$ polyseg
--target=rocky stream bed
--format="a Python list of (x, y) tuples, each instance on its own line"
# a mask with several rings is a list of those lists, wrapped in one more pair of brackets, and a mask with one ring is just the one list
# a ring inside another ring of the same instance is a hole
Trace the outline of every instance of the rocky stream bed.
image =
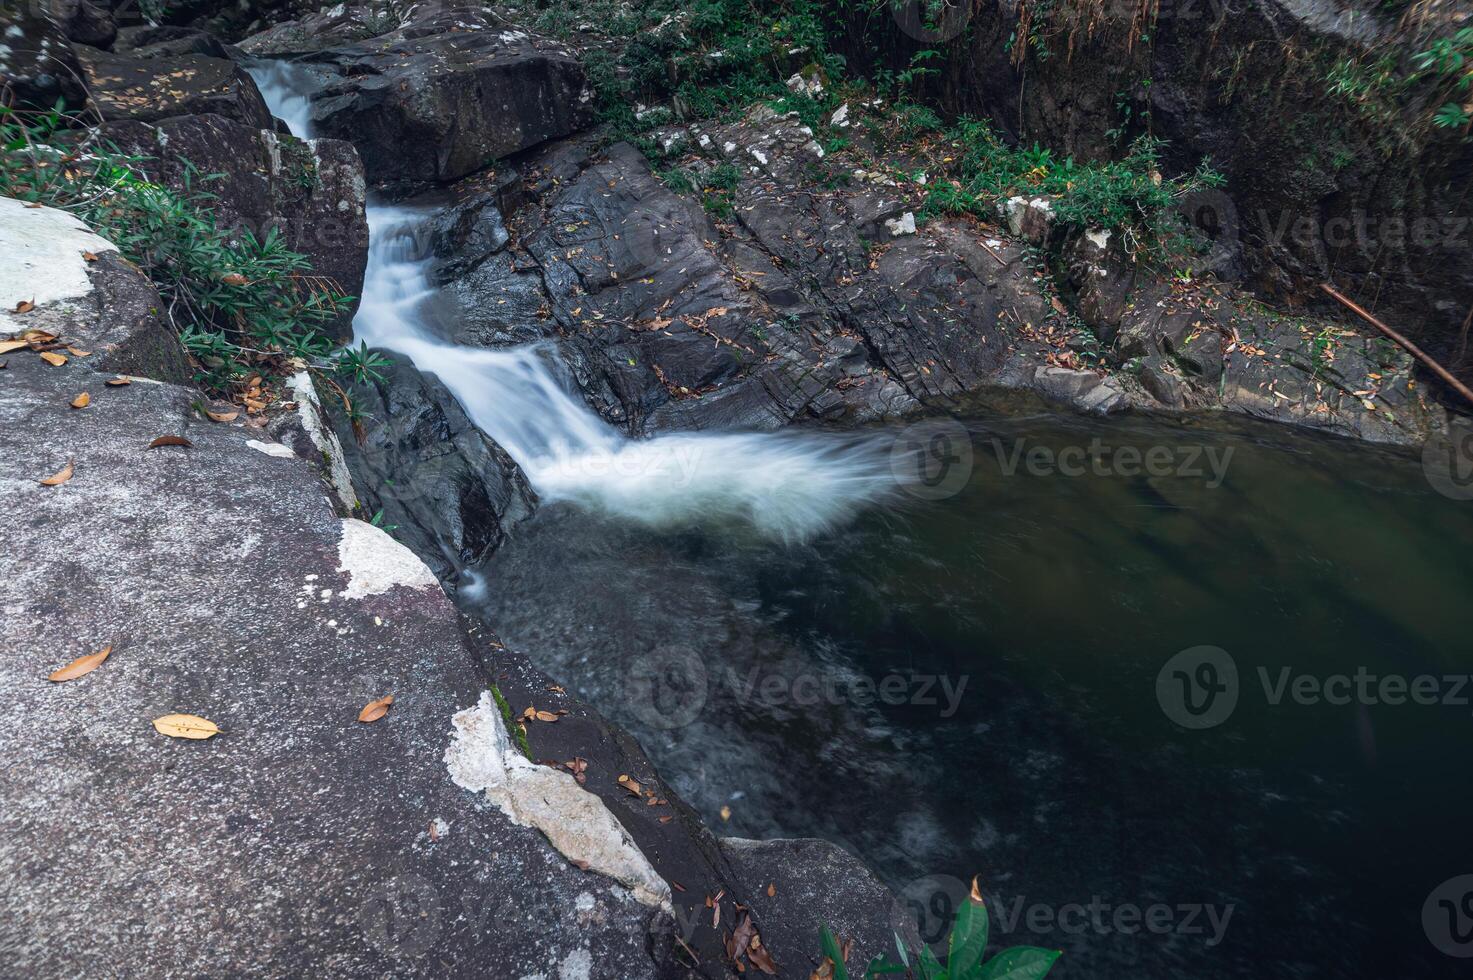
[[(1397, 471), (1460, 424), (1402, 348), (1321, 308), (1273, 308), (1223, 268), (1175, 275), (1136, 260), (1119, 233), (1065, 225), (1048, 195), (1016, 194), (990, 216), (927, 215), (918, 159), (886, 158), (862, 123), (887, 111), (881, 101), (845, 103), (825, 124), (849, 135), (827, 150), (808, 123), (763, 103), (708, 118), (670, 113), (645, 152), (597, 123), (586, 45), (540, 35), (516, 12), (435, 0), (407, 7), (274, 8), (268, 18), (203, 8), (161, 26), (90, 0), (9, 14), (0, 70), (15, 97), (92, 110), (102, 133), (160, 184), (178, 188), (206, 173), (219, 225), (280, 236), (355, 301), (328, 329), (383, 351), (381, 377), (342, 386), (302, 363), (247, 412), (204, 396), (152, 283), (110, 243), (62, 210), (0, 200), (0, 392), (0, 481), (10, 513), (0, 576), (0, 671), (13, 695), (0, 732), (12, 756), (0, 784), (0, 972), (20, 976), (463, 976), (591, 978), (821, 974), (820, 925), (853, 942), (851, 965), (919, 938), (912, 910), (850, 849), (816, 839), (745, 840), (724, 836), (691, 771), (657, 772), (600, 670), (661, 648), (660, 609), (640, 623), (635, 590), (611, 590), (630, 637), (602, 668), (581, 667), (573, 633), (598, 629), (585, 569), (554, 573), (570, 535), (597, 552), (606, 533), (577, 514), (615, 521), (607, 540), (649, 592), (699, 545), (630, 543), (628, 527), (757, 526), (763, 538), (801, 546), (905, 488), (913, 458), (939, 432), (923, 419), (1056, 417), (1175, 427), (1277, 423), (1312, 438), (1361, 440)], [(564, 634), (505, 608), (508, 581), (572, 608)], [(148, 722), (171, 711), (204, 716), (223, 731), (207, 741), (163, 739)], [(727, 175), (719, 210), (667, 178), (671, 169)], [(109, 645), (112, 655), (86, 678), (52, 685), (46, 672)], [(393, 694), (390, 712), (372, 725), (355, 720), (366, 703)], [(498, 615), (550, 652), (503, 643)], [(1458, 276), (1398, 279), (1403, 298)], [(682, 765), (691, 755), (662, 742), (656, 759)]]

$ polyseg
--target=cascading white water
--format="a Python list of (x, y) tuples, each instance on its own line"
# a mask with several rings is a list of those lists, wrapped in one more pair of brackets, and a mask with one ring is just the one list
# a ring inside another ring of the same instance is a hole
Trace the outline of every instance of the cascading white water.
[[(456, 397), (470, 419), (514, 458), (543, 500), (566, 500), (654, 526), (742, 520), (774, 538), (800, 540), (847, 519), (859, 509), (891, 495), (900, 485), (892, 458), (893, 440), (882, 436), (787, 432), (677, 433), (636, 441), (615, 430), (561, 384), (548, 359), (558, 356), (550, 343), (489, 350), (448, 343), (433, 334), (423, 310), (434, 294), (420, 233), (428, 214), (406, 207), (369, 205), (370, 246), (363, 294), (354, 323), (355, 339), (408, 356), (419, 370), (436, 375)], [(310, 138), (310, 79), (302, 68), (274, 61), (250, 69), (268, 105), (299, 137)]]

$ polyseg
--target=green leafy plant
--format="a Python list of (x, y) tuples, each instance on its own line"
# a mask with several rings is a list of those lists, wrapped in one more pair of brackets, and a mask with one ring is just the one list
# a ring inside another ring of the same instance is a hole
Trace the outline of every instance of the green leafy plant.
[[(942, 964), (928, 946), (923, 945), (912, 955), (897, 934), (895, 941), (898, 960), (891, 961), (887, 955), (877, 956), (868, 964), (862, 976), (863, 980), (872, 980), (876, 977), (901, 975), (919, 980), (1039, 980), (1050, 972), (1062, 951), (1025, 946), (1008, 947), (985, 961), (984, 956), (989, 937), (989, 916), (974, 879), (971, 894), (958, 911), (948, 940), (946, 964)], [(850, 980), (842, 950), (826, 924), (820, 934), (822, 952), (831, 965), (833, 980)]]
[[(275, 228), (260, 238), (248, 230), (234, 231), (216, 225), (213, 196), (204, 188), (215, 179), (185, 164), (179, 190), (150, 181), (144, 174), (145, 158), (126, 154), (99, 138), (81, 115), (63, 113), (60, 104), (51, 112), (26, 112), (0, 106), (0, 194), (69, 211), (86, 222), (147, 274), (161, 294), (161, 314), (176, 328), (184, 345), (202, 369), (202, 381), (215, 388), (269, 369), (274, 361), (295, 358), (321, 365), (336, 346), (327, 326), (341, 316), (350, 300), (330, 280), (313, 274), (306, 257), (289, 249)], [(374, 361), (349, 357), (344, 362), (355, 372), (375, 367)]]

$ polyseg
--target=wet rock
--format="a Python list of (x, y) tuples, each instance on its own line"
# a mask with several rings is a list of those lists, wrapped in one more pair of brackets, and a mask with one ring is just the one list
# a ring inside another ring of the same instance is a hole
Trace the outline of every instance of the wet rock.
[(82, 44), (104, 49), (111, 47), (119, 30), (106, 3), (95, 3), (90, 0), (46, 0), (51, 19), (58, 25), (69, 40)]
[(766, 926), (762, 939), (781, 963), (796, 975), (816, 969), (822, 957), (816, 925), (827, 925), (840, 941), (855, 940), (849, 963), (855, 973), (876, 956), (884, 954), (895, 959), (894, 937), (898, 934), (911, 950), (922, 946), (913, 917), (863, 863), (830, 842), (812, 839), (751, 840), (723, 837), (720, 845), (735, 873), (735, 879)]
[(1130, 301), (1130, 295), (1136, 279), (1135, 263), (1125, 254), (1119, 243), (1119, 235), (1109, 230), (1090, 230), (1077, 235), (1064, 248), (1062, 258), (1071, 285), (1075, 291), (1076, 307), (1081, 317), (1103, 344), (1113, 344)]
[(82, 82), (81, 64), (62, 30), (33, 4), (22, 4), (0, 10), (0, 31), (5, 37), (0, 43), (0, 79), (11, 94), (15, 107), (51, 110), (60, 99), (66, 109), (78, 109), (86, 103), (87, 94)]
[(112, 50), (138, 58), (155, 58), (191, 55), (202, 55), (217, 58), (228, 58), (226, 49), (214, 36), (205, 31), (193, 28), (164, 25), (138, 25), (120, 29)]
[[(209, 193), (217, 225), (264, 240), (273, 232), (280, 235), (289, 249), (307, 256), (314, 275), (324, 277), (324, 284), (347, 296), (357, 297), (362, 289), (368, 241), (363, 170), (352, 144), (330, 139), (304, 141), (212, 114), (173, 117), (150, 124), (135, 120), (106, 124), (104, 134), (121, 148), (144, 157), (139, 166), (147, 174), (180, 192)], [(347, 339), (356, 299), (330, 329)], [(205, 174), (223, 174), (219, 179), (203, 180)]]
[(342, 393), (322, 383), (316, 393), (336, 437), (362, 513), (388, 528), (440, 576), (447, 578), (488, 556), (515, 524), (531, 515), (537, 501), (519, 469), (504, 450), (471, 423), (453, 396), (434, 376), (420, 373), (404, 356), (381, 351), (390, 361), (382, 381), (353, 385), (345, 389), (358, 421), (353, 423), (344, 407)]
[(252, 79), (230, 60), (193, 54), (170, 57), (143, 58), (78, 46), (77, 51), (85, 73), (87, 87), (105, 119), (152, 122), (182, 115), (209, 114), (222, 116), (254, 129), (273, 129), (272, 117)]
[[(405, 23), (367, 43), (344, 44), (312, 53), (311, 62), (332, 76), (313, 97), (312, 118), (320, 134), (352, 141), (359, 149), (371, 182), (385, 184), (450, 181), (481, 169), (493, 161), (579, 129), (591, 121), (592, 95), (578, 61), (566, 48), (507, 25), (485, 10), (428, 4), (415, 7)], [(241, 48), (252, 55), (282, 54), (291, 49), (291, 25), (281, 25), (268, 36), (248, 39)]]
[(1141, 363), (1139, 369), (1139, 379), (1142, 386), (1151, 396), (1164, 405), (1173, 408), (1181, 408), (1184, 404), (1184, 386), (1182, 380), (1171, 368), (1169, 362), (1158, 356), (1148, 358)]

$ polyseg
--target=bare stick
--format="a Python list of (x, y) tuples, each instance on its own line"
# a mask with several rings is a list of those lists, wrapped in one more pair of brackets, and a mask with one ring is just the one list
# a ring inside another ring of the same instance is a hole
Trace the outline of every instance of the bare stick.
[(1450, 372), (1409, 340), (1382, 322), (1363, 308), (1326, 283), (1322, 283), (1321, 288), (1329, 295), (1364, 319), (1419, 360), (1472, 404), (1473, 392)]

